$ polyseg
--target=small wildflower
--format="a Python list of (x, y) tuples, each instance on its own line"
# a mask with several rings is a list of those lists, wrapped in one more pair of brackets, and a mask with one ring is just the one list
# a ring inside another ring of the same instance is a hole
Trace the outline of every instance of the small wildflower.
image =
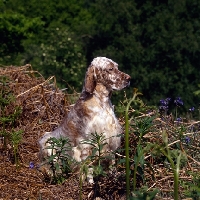
[(170, 98), (166, 98), (165, 101), (169, 103), (169, 101), (172, 99)]
[(29, 167), (31, 169), (35, 168), (34, 167), (34, 163), (32, 162), (30, 162)]
[(168, 105), (168, 104), (171, 99), (169, 98), (165, 98), (167, 99), (161, 99), (160, 102), (161, 105), (164, 106)]
[(180, 118), (177, 118), (176, 120), (177, 122), (181, 122), (182, 120), (181, 116)]
[(168, 110), (168, 106), (169, 102), (171, 99), (172, 98), (167, 98), (165, 99), (161, 99), (160, 102), (161, 106), (158, 108), (161, 110)]
[(161, 105), (163, 106), (167, 105), (165, 100), (161, 99), (160, 102)]
[(174, 104), (175, 102), (176, 106), (180, 106), (181, 105), (182, 106), (184, 104), (181, 98), (179, 97), (178, 97), (174, 100)]
[(191, 112), (192, 112), (196, 109), (193, 107), (188, 110)]
[(159, 109), (162, 110), (168, 110), (168, 106), (159, 106)]
[(187, 135), (185, 138), (186, 145), (187, 144), (191, 143), (190, 142), (190, 139)]

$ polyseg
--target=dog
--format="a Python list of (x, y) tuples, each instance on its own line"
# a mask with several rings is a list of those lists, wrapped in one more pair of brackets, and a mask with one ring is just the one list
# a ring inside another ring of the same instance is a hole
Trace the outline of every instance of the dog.
[(80, 162), (86, 159), (90, 155), (92, 146), (81, 142), (91, 138), (91, 133), (103, 134), (106, 139), (106, 144), (103, 149), (103, 153), (104, 152), (114, 151), (120, 146), (121, 140), (119, 136), (122, 132), (122, 128), (119, 122), (114, 113), (114, 109), (111, 103), (111, 95), (114, 90), (121, 90), (126, 87), (130, 84), (130, 76), (118, 70), (118, 64), (110, 59), (103, 57), (95, 57), (91, 63), (86, 72), (84, 84), (80, 97), (64, 118), (60, 126), (52, 132), (45, 133), (39, 140), (40, 152), (42, 158), (46, 155), (51, 155), (51, 150), (46, 148), (48, 145), (47, 140), (54, 137), (57, 138), (64, 137), (68, 137), (70, 141), (73, 148), (72, 149), (71, 155), (76, 161)]

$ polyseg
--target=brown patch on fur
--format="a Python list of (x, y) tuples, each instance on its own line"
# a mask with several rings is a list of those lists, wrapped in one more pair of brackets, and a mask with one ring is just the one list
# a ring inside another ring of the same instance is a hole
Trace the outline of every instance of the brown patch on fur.
[(95, 67), (93, 66), (89, 66), (89, 67), (86, 74), (85, 81), (85, 88), (86, 92), (90, 93), (90, 95), (93, 91), (95, 87), (95, 83), (94, 70)]

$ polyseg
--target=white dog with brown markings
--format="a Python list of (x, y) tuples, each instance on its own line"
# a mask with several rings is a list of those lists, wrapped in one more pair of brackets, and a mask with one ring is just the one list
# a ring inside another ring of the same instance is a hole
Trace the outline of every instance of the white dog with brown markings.
[[(91, 138), (91, 133), (103, 133), (107, 141), (107, 145), (105, 145), (103, 150), (104, 152), (115, 151), (120, 145), (121, 141), (119, 135), (123, 132), (120, 124), (114, 113), (110, 98), (113, 90), (120, 90), (124, 88), (130, 84), (130, 76), (118, 70), (118, 64), (111, 60), (105, 57), (98, 57), (94, 58), (87, 70), (84, 84), (82, 92), (78, 100), (68, 113), (64, 118), (60, 126), (52, 132), (45, 133), (39, 140), (40, 149), (40, 153), (43, 159), (47, 155), (51, 155), (51, 150), (46, 148), (48, 146), (47, 140), (53, 137), (57, 138), (64, 137), (68, 137), (71, 142), (73, 149), (71, 156), (76, 160), (80, 162), (87, 158), (91, 152), (91, 146), (88, 144), (84, 144), (80, 142)], [(93, 180), (89, 180), (89, 182), (93, 182)]]

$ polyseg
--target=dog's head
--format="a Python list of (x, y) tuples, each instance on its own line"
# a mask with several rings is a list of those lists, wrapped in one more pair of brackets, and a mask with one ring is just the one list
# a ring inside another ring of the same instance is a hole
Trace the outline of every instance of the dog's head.
[(114, 90), (120, 90), (124, 88), (129, 85), (130, 81), (130, 76), (118, 70), (118, 64), (113, 61), (112, 60), (105, 57), (98, 57), (94, 59), (93, 60), (87, 71), (85, 79), (85, 91), (90, 92), (88, 93), (93, 93), (93, 91), (97, 83), (100, 83), (104, 85), (107, 89), (111, 91)]

